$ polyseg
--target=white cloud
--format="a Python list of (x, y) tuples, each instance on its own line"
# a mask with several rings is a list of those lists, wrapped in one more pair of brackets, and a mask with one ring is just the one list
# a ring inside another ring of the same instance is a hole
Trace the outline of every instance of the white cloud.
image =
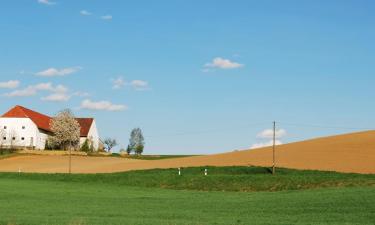
[(52, 83), (41, 83), (37, 84), (33, 86), (28, 86), (38, 91), (40, 90), (41, 91), (49, 91), (53, 90), (53, 86)]
[[(271, 140), (267, 142), (262, 142), (253, 144), (251, 147), (251, 149), (261, 148), (266, 147), (272, 146), (273, 145), (273, 141)], [(280, 145), (283, 143), (279, 140), (275, 140), (275, 145)]]
[(124, 77), (119, 77), (115, 79), (111, 79), (113, 89), (120, 89), (126, 86), (129, 86), (135, 90), (139, 91), (150, 90), (148, 82), (143, 80), (133, 80), (129, 82), (126, 81), (122, 78)]
[(100, 17), (102, 18), (100, 19), (107, 20), (112, 20), (112, 15), (105, 15)]
[(18, 87), (20, 83), (20, 81), (16, 80), (11, 80), (4, 82), (0, 82), (0, 88), (2, 88), (13, 89)]
[(49, 95), (41, 98), (41, 100), (45, 101), (58, 102), (65, 102), (71, 99), (71, 97), (76, 96), (81, 97), (85, 97), (89, 96), (89, 94), (85, 92), (82, 92), (78, 91), (70, 94), (68, 88), (62, 85), (58, 85), (49, 90), (53, 93)]
[(40, 99), (44, 101), (61, 102), (67, 101), (72, 97), (66, 93), (54, 93), (45, 97), (43, 97)]
[(60, 69), (53, 68), (49, 68), (43, 71), (36, 73), (37, 76), (51, 77), (58, 76), (63, 76), (78, 72), (78, 71), (82, 69), (82, 67), (70, 67), (66, 68)]
[(122, 111), (127, 109), (128, 107), (125, 105), (117, 105), (112, 103), (108, 101), (101, 101), (95, 102), (88, 99), (87, 99), (83, 101), (82, 100), (81, 107), (79, 108), (84, 109), (94, 110), (113, 111)]
[[(261, 132), (257, 134), (257, 138), (261, 138), (268, 139), (273, 138), (273, 129), (266, 129)], [(287, 135), (287, 133), (285, 129), (277, 129), (275, 132), (275, 137), (277, 138), (281, 138)]]
[(34, 88), (30, 86), (26, 88), (21, 90), (16, 90), (9, 93), (4, 94), (4, 96), (9, 97), (23, 97), (32, 96), (37, 94), (37, 90)]
[(4, 96), (9, 97), (25, 97), (32, 96), (36, 95), (39, 91), (46, 91), (54, 93), (61, 93), (59, 94), (66, 93), (68, 90), (69, 89), (62, 85), (53, 86), (53, 84), (51, 83), (38, 83), (40, 84), (32, 85), (31, 85), (23, 89), (16, 90), (9, 93), (4, 94)]
[(220, 57), (217, 57), (213, 59), (212, 61), (213, 62), (207, 63), (203, 66), (206, 68), (210, 68), (227, 69), (233, 69), (243, 67), (244, 65), (239, 63), (230, 61), (229, 59), (225, 59)]
[(121, 77), (119, 77), (115, 79), (111, 79), (113, 85), (112, 88), (115, 89), (119, 89), (125, 86), (126, 84), (125, 80)]
[(88, 16), (92, 15), (92, 13), (86, 10), (82, 10), (81, 9), (80, 14), (84, 16)]
[(57, 2), (53, 2), (49, 0), (38, 0), (38, 3), (48, 5), (55, 5), (56, 3)]
[(130, 86), (134, 88), (136, 90), (140, 91), (144, 90), (148, 90), (149, 88), (148, 83), (147, 81), (139, 80), (134, 80), (130, 82)]
[(39, 83), (34, 85), (30, 85), (23, 89), (15, 90), (11, 92), (5, 94), (2, 96), (11, 97), (25, 97), (34, 96), (38, 94), (40, 92), (42, 92), (47, 95), (40, 98), (40, 99), (44, 101), (58, 102), (62, 102), (70, 100), (72, 96), (85, 97), (89, 96), (89, 94), (85, 92), (79, 92), (70, 93), (69, 89), (65, 86), (60, 84), (58, 85), (53, 85), (53, 84), (49, 82), (47, 83)]
[(86, 92), (76, 91), (78, 92), (75, 92), (71, 95), (81, 97), (86, 97), (90, 96), (90, 94)]

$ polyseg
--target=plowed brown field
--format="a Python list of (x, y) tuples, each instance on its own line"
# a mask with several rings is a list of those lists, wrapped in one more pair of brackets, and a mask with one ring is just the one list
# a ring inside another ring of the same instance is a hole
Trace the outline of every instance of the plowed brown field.
[[(277, 166), (286, 168), (305, 169), (360, 173), (375, 173), (375, 131), (367, 131), (363, 132), (320, 138), (277, 146), (276, 151), (276, 158)], [(155, 168), (169, 168), (203, 166), (242, 166), (246, 165), (265, 166), (272, 166), (272, 148), (267, 148), (239, 151), (213, 155), (159, 160), (139, 160), (111, 157), (96, 157), (72, 156), (72, 172), (77, 173), (104, 173)], [(0, 171), (18, 172), (19, 168), (22, 172), (65, 173), (68, 171), (68, 156), (44, 156), (24, 155), (0, 160)]]

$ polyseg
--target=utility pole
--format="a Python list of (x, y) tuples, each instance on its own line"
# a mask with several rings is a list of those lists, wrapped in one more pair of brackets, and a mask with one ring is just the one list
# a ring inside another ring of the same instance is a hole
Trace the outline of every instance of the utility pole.
[(275, 153), (276, 137), (276, 123), (274, 120), (273, 125), (273, 161), (272, 174), (274, 175), (276, 171), (275, 170)]
[(69, 174), (71, 174), (71, 146), (69, 146)]

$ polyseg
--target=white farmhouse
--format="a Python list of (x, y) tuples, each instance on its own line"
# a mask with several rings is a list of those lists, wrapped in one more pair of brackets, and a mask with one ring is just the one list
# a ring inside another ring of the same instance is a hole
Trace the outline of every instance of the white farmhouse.
[[(50, 126), (52, 118), (46, 115), (34, 111), (21, 106), (16, 106), (0, 117), (0, 147), (24, 148), (44, 150), (46, 145), (46, 141), (50, 135), (53, 135)], [(80, 146), (88, 139), (92, 141), (94, 149), (101, 147), (101, 143), (94, 118), (76, 118), (77, 122), (79, 123), (81, 128), (80, 133)]]

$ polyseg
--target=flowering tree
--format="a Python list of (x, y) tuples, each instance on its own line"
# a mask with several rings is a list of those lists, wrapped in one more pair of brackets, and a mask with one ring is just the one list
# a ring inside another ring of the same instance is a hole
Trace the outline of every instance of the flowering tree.
[(49, 141), (52, 142), (51, 144), (59, 147), (65, 150), (72, 149), (79, 149), (80, 131), (80, 126), (70, 109), (65, 109), (57, 114), (51, 121), (51, 129), (53, 133)]

